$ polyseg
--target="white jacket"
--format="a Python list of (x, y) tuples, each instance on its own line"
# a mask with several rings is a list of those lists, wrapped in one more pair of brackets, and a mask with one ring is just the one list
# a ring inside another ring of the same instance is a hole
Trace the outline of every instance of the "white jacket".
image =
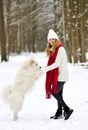
[(67, 57), (66, 52), (64, 48), (65, 47), (60, 47), (57, 54), (55, 62), (51, 65), (49, 67), (48, 65), (46, 69), (47, 71), (52, 70), (58, 67), (59, 69), (58, 81), (62, 81), (61, 82), (69, 80), (68, 79), (68, 75), (67, 62)]

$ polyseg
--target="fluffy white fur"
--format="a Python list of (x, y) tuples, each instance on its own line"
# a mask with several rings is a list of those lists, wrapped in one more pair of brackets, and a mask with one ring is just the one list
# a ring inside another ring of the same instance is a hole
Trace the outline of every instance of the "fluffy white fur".
[(24, 99), (26, 93), (33, 85), (33, 84), (37, 78), (41, 75), (41, 67), (39, 66), (38, 65), (36, 61), (32, 59), (31, 60), (27, 60), (18, 71), (16, 78), (13, 84), (11, 84), (5, 87), (3, 91), (3, 96), (2, 94), (4, 101), (7, 101), (5, 102), (9, 103), (9, 105), (13, 112), (13, 116), (14, 120), (17, 120), (18, 118), (18, 114), (22, 107)]

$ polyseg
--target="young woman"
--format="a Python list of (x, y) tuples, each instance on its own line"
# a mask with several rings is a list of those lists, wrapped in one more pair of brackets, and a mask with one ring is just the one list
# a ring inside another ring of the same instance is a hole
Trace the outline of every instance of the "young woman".
[(67, 120), (70, 116), (72, 114), (73, 110), (69, 108), (63, 99), (63, 88), (65, 83), (68, 79), (68, 74), (67, 63), (67, 59), (66, 52), (62, 44), (58, 38), (57, 34), (51, 29), (50, 29), (47, 37), (48, 43), (46, 49), (46, 53), (48, 57), (48, 60), (47, 67), (44, 67), (42, 70), (42, 71), (47, 72), (46, 75), (46, 84), (45, 82), (46, 88), (46, 97), (48, 100), (51, 96), (51, 94), (54, 96), (57, 101), (58, 105), (58, 108), (54, 116), (50, 117), (52, 119), (57, 119), (62, 118), (62, 114), (63, 112), (61, 111), (64, 111), (64, 119)]

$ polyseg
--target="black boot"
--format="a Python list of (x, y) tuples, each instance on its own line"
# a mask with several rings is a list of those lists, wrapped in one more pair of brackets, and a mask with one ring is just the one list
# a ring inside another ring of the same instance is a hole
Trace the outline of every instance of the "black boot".
[(62, 117), (62, 108), (61, 110), (57, 110), (57, 111), (54, 116), (51, 116), (50, 119), (61, 119)]
[(70, 109), (64, 112), (64, 116), (65, 118), (64, 119), (66, 120), (70, 117), (73, 112), (73, 111), (74, 110)]

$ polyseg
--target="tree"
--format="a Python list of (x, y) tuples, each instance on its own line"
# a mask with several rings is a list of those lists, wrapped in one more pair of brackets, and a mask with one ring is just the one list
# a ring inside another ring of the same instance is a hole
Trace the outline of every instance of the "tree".
[(87, 47), (85, 46), (88, 46), (88, 28), (87, 24), (88, 18), (88, 1), (84, 0), (79, 0), (81, 1), (75, 0), (68, 0), (66, 1), (62, 0), (62, 4), (63, 10), (62, 9), (63, 19), (63, 27), (64, 37), (64, 41), (66, 45), (68, 56), (69, 61), (72, 62), (76, 63), (79, 62), (84, 62), (86, 61), (86, 57), (85, 55), (87, 51)]
[[(86, 61), (85, 54), (88, 50), (88, 1), (86, 0), (37, 0), (3, 0), (4, 6), (4, 13), (5, 25), (6, 43), (8, 51), (6, 51), (10, 56), (10, 53), (14, 53), (29, 52), (45, 51), (46, 44), (47, 40), (47, 35), (48, 31), (50, 28), (54, 29), (57, 33), (59, 37), (60, 40), (64, 43), (64, 47), (66, 48), (68, 56), (68, 60), (75, 63), (80, 62), (84, 62)], [(2, 12), (1, 10), (0, 13)]]
[(1, 61), (7, 61), (6, 52), (6, 42), (5, 33), (4, 22), (3, 9), (3, 5), (2, 0), (0, 0), (0, 36), (1, 50)]

